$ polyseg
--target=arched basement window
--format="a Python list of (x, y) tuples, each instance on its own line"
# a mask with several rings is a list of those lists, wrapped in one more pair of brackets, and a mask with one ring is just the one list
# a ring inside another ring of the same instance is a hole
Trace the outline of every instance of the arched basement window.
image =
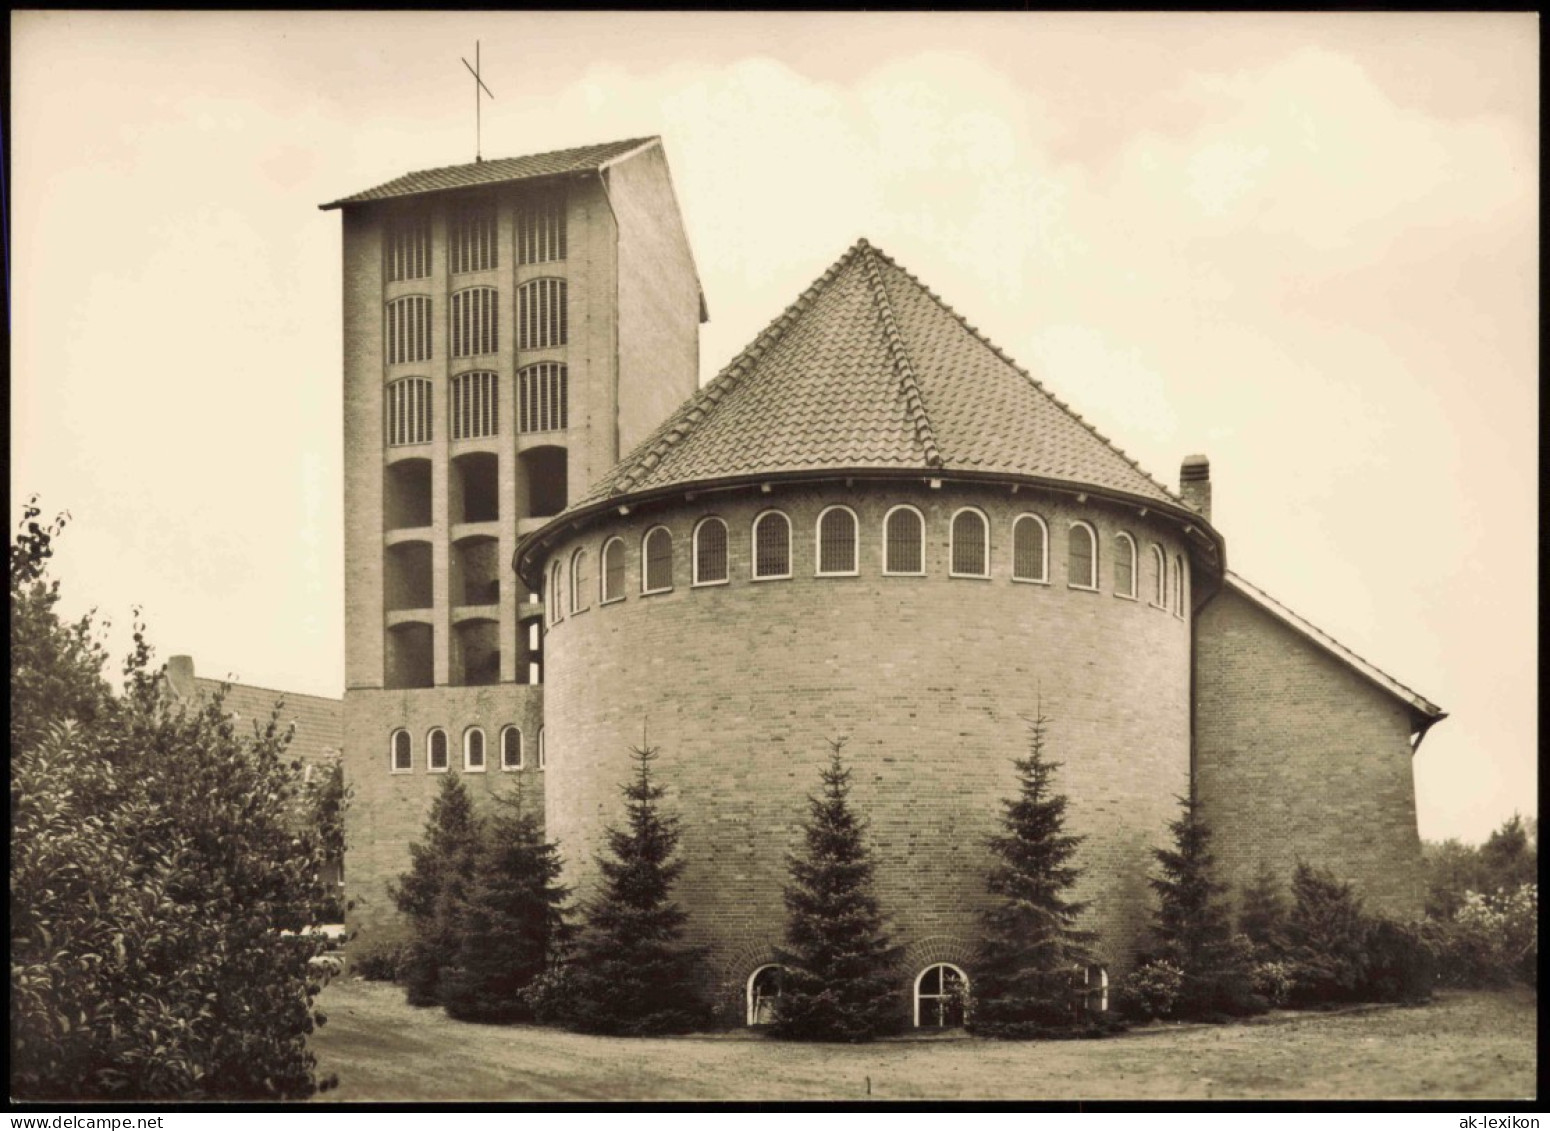
[(753, 545), (753, 576), (754, 580), (785, 578), (791, 577), (791, 526), (786, 516), (781, 511), (766, 511), (755, 518), (752, 529)]
[(605, 545), (602, 552), (601, 601), (606, 604), (613, 601), (622, 600), (625, 596), (625, 545), (621, 538), (613, 537)]
[(747, 1025), (766, 1025), (775, 1021), (775, 1004), (783, 990), (783, 969), (777, 965), (769, 964), (757, 968), (750, 976), (746, 987)]
[(919, 511), (908, 505), (897, 505), (888, 511), (884, 520), (884, 556), (883, 571), (885, 575), (922, 575), (924, 571), (924, 521)]
[(464, 734), (464, 772), (484, 772), (486, 768), (485, 734), (481, 728), (474, 726), (467, 729)]
[(522, 735), (520, 729), (514, 725), (508, 725), (501, 731), (501, 769), (505, 771), (513, 771), (522, 769)]
[(412, 771), (412, 738), (407, 730), (400, 729), (393, 732), (390, 738), (390, 770), (394, 773), (404, 773)]
[(1047, 528), (1042, 518), (1031, 513), (1021, 515), (1014, 521), (1013, 554), (1013, 580), (1041, 583), (1048, 583), (1048, 539)]
[(955, 965), (940, 963), (925, 968), (916, 979), (914, 995), (914, 1023), (916, 1027), (933, 1027), (942, 1028), (959, 1027), (964, 1024), (968, 994), (968, 979), (965, 973)]
[(585, 548), (579, 548), (573, 553), (571, 561), (571, 587), (570, 610), (573, 614), (585, 611), (589, 606), (588, 555)]
[(699, 586), (704, 585), (723, 584), (728, 581), (728, 549), (726, 524), (719, 518), (712, 517), (701, 520), (696, 526), (693, 533), (693, 572), (692, 585)]
[(643, 540), (642, 593), (647, 594), (672, 590), (672, 534), (667, 528), (658, 526), (649, 531)]
[(1163, 550), (1158, 544), (1152, 544), (1151, 553), (1153, 565), (1153, 597), (1151, 603), (1154, 607), (1164, 608), (1166, 604), (1167, 586), (1167, 579), (1166, 558)]
[(1075, 588), (1097, 590), (1098, 566), (1097, 543), (1093, 529), (1085, 523), (1078, 521), (1071, 524), (1068, 535), (1068, 586)]
[(1120, 532), (1115, 537), (1114, 586), (1115, 595), (1132, 599), (1136, 598), (1136, 548), (1134, 540), (1126, 533)]
[(985, 578), (989, 576), (989, 547), (988, 524), (982, 513), (970, 508), (964, 508), (953, 516), (950, 529), (950, 576)]
[(817, 574), (821, 576), (855, 576), (858, 572), (857, 521), (854, 512), (843, 506), (830, 506), (820, 513), (817, 523)]
[(429, 732), (427, 744), (427, 769), (431, 772), (445, 772), (448, 768), (448, 743), (447, 736), (444, 730), (438, 727), (433, 729)]

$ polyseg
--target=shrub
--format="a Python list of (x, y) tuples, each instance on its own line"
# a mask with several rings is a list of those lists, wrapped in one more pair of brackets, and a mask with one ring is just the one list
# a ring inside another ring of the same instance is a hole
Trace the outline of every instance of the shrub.
[(1490, 895), (1466, 891), (1460, 910), (1451, 920), (1426, 922), (1424, 935), (1437, 955), (1439, 980), (1447, 986), (1471, 988), (1498, 987), (1518, 979), (1534, 985), (1537, 978), (1537, 885), (1525, 884), (1510, 892), (1503, 891)]
[(901, 1005), (893, 972), (899, 951), (888, 939), (872, 888), (872, 859), (863, 841), (864, 823), (852, 812), (848, 800), (850, 774), (841, 761), (842, 739), (832, 742), (830, 764), (821, 771), (822, 794), (809, 798), (809, 815), (804, 827), (805, 852), (788, 858), (789, 880), (784, 893), (787, 915), (784, 947), (777, 949), (776, 960), (783, 967), (782, 992), (775, 1000), (775, 1019), (768, 1033), (777, 1038), (829, 1041), (865, 1041), (902, 1025)]
[(1269, 1004), (1278, 1008), (1286, 1005), (1290, 999), (1294, 988), (1295, 968), (1290, 962), (1276, 960), (1264, 960), (1251, 967), (1251, 982), (1255, 992)]
[(1156, 959), (1139, 965), (1122, 983), (1122, 998), (1126, 1011), (1138, 1019), (1171, 1018), (1183, 990), (1185, 975), (1179, 967), (1164, 959)]
[(1288, 958), (1293, 967), (1294, 986), (1289, 1003), (1301, 1007), (1358, 1000), (1366, 969), (1367, 924), (1360, 901), (1350, 884), (1337, 880), (1329, 871), (1298, 863), (1292, 882), (1294, 902), (1287, 924)]
[(351, 961), (351, 971), (367, 981), (399, 982), (403, 979), (408, 957), (408, 944), (399, 943), (375, 948), (365, 952)]
[(1262, 964), (1276, 960), (1283, 954), (1286, 948), (1285, 929), (1287, 914), (1281, 882), (1268, 867), (1262, 867), (1255, 879), (1242, 893), (1237, 924), (1238, 931), (1250, 941), (1256, 961)]
[(1437, 963), (1433, 952), (1418, 929), (1381, 917), (1368, 920), (1366, 926), (1364, 975), (1357, 995), (1363, 1000), (1386, 1002), (1416, 1003), (1430, 1000), (1436, 980)]

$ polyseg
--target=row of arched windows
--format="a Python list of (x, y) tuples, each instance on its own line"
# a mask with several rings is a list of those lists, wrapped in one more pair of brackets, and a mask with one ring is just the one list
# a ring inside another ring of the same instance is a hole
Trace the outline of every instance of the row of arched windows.
[[(821, 510), (815, 523), (814, 576), (843, 577), (859, 575), (859, 520), (849, 507), (834, 504)], [(884, 576), (925, 576), (925, 518), (917, 508), (901, 503), (885, 513), (882, 530)], [(792, 524), (785, 512), (772, 509), (759, 514), (750, 525), (750, 581), (789, 580), (793, 575)], [(980, 509), (965, 506), (953, 514), (949, 525), (949, 573), (950, 577), (988, 579), (991, 575), (990, 521)], [(1013, 519), (1011, 540), (1012, 580), (1037, 584), (1050, 583), (1050, 530), (1043, 517), (1027, 511)], [(568, 578), (564, 562), (551, 563), (547, 591), (549, 624), (590, 607), (594, 578), (590, 549), (581, 547), (570, 556)], [(696, 587), (729, 583), (729, 528), (724, 520), (710, 515), (697, 522), (692, 533), (691, 584)], [(1066, 527), (1066, 581), (1071, 588), (1097, 591), (1102, 574), (1099, 536), (1088, 522), (1073, 520)], [(1148, 555), (1150, 604), (1184, 617), (1186, 567), (1182, 555), (1169, 556), (1159, 544), (1152, 543)], [(673, 589), (673, 534), (666, 526), (647, 529), (641, 543), (640, 593), (644, 596)], [(1137, 600), (1140, 569), (1137, 539), (1124, 531), (1113, 534), (1108, 552), (1112, 560), (1112, 585), (1115, 596)], [(626, 597), (625, 541), (616, 536), (603, 543), (596, 584), (598, 600), (605, 605)]]
[[(518, 286), (515, 316), (519, 350), (531, 350), (561, 347), (568, 343), (568, 284), (564, 278), (547, 277), (527, 281)], [(447, 326), (450, 356), (455, 358), (474, 357), (499, 352), (499, 295), (495, 287), (477, 286), (453, 292), (449, 297)], [(433, 299), (426, 295), (404, 295), (386, 302), (384, 319), (386, 360), (390, 365), (430, 360), (433, 347)]]
[[(525, 769), (523, 734), (518, 726), (508, 725), (500, 730), (498, 749), (498, 767), (505, 772)], [(463, 731), (462, 752), (464, 772), (482, 773), (487, 769), (487, 745), (485, 731), (479, 726), (470, 726)], [(424, 745), (425, 768), (428, 773), (446, 772), (450, 769), (449, 740), (446, 729), (434, 727), (427, 732)], [(409, 730), (400, 728), (390, 734), (390, 772), (395, 773), (411, 773), (414, 769), (414, 742)], [(536, 769), (545, 769), (545, 751), (544, 728), (540, 726), (537, 733)]]
[[(951, 963), (934, 963), (919, 971), (913, 982), (913, 1025), (918, 1028), (950, 1028), (964, 1026), (970, 1004), (970, 986), (968, 976), (963, 969)], [(746, 984), (746, 1016), (748, 1025), (764, 1025), (774, 1021), (777, 1003), (783, 992), (783, 968), (775, 964), (766, 964), (754, 970)], [(1108, 969), (1101, 965), (1091, 965), (1073, 972), (1081, 985), (1083, 1005), (1089, 1012), (1105, 1012), (1108, 1008)]]

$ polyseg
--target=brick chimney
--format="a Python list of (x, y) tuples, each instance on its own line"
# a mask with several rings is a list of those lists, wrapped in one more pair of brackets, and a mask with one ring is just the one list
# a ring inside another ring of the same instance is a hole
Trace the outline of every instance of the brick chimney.
[(1211, 522), (1211, 488), (1209, 462), (1206, 456), (1201, 454), (1193, 454), (1185, 457), (1181, 465), (1180, 478), (1180, 493), (1185, 503), (1200, 514), (1207, 522)]
[(177, 698), (186, 700), (194, 698), (196, 693), (194, 660), (191, 656), (183, 655), (170, 656), (166, 665), (166, 677), (173, 693)]

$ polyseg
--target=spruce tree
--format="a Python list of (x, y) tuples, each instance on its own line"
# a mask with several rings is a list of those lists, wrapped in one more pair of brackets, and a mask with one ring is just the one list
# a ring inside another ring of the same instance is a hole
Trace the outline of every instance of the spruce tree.
[(1168, 961), (1184, 972), (1183, 982), (1175, 1012), (1180, 1017), (1252, 1012), (1264, 1007), (1252, 997), (1248, 949), (1235, 941), (1229, 909), (1223, 897), (1226, 888), (1214, 879), (1214, 857), (1210, 850), (1211, 832), (1194, 797), (1179, 798), (1181, 817), (1169, 824), (1175, 846), (1153, 850), (1162, 874), (1148, 881), (1159, 898), (1153, 929), (1158, 944), (1153, 958)]
[(449, 1015), (462, 1021), (505, 1022), (531, 1019), (531, 1012), (520, 992), (566, 951), (572, 931), (562, 908), (569, 890), (559, 884), (561, 865), (556, 846), (544, 839), (538, 818), (518, 791), (494, 798), (494, 811), (485, 819), (479, 852), (467, 896), (456, 910), (457, 950), (441, 974), (439, 995)]
[(1081, 872), (1071, 863), (1083, 838), (1064, 832), (1067, 797), (1054, 791), (1054, 777), (1061, 764), (1044, 759), (1047, 719), (1041, 714), (1029, 723), (1029, 755), (1013, 762), (1020, 780), (1017, 798), (1003, 800), (1003, 833), (989, 839), (988, 846), (996, 859), (987, 876), (987, 889), (995, 899), (982, 916), (982, 933), (976, 962), (970, 1028), (978, 1034), (1011, 1038), (1066, 1035), (1085, 1020), (1076, 1008), (1075, 980), (1090, 962), (1089, 948), (1096, 936), (1075, 926), (1088, 905), (1068, 897)]
[(603, 892), (586, 907), (585, 927), (568, 968), (569, 992), (562, 1017), (571, 1027), (587, 1032), (639, 1036), (690, 1031), (709, 1022), (709, 1009), (701, 991), (700, 969), (706, 950), (682, 944), (686, 914), (669, 894), (685, 863), (673, 857), (680, 837), (679, 821), (658, 806), (665, 790), (652, 779), (656, 748), (631, 748), (637, 773), (623, 788), (627, 803), (627, 828), (607, 830), (607, 852), (596, 859), (603, 879)]
[(1254, 945), (1256, 957), (1262, 961), (1273, 960), (1283, 953), (1286, 944), (1285, 929), (1287, 910), (1281, 883), (1267, 866), (1262, 866), (1254, 881), (1243, 890), (1238, 917), (1238, 930)]
[(898, 1028), (903, 1018), (895, 967), (900, 952), (883, 930), (881, 912), (872, 891), (873, 863), (861, 838), (866, 824), (853, 813), (848, 802), (850, 773), (840, 758), (845, 739), (831, 741), (831, 762), (821, 773), (822, 795), (809, 798), (809, 817), (804, 827), (805, 853), (788, 857), (790, 881), (783, 894), (787, 908), (786, 946), (776, 951), (776, 960), (783, 968), (782, 994), (776, 1000), (772, 1037), (827, 1041), (863, 1041)]
[(472, 880), (479, 849), (480, 829), (468, 791), (458, 777), (449, 774), (443, 777), (425, 826), (424, 842), (410, 845), (411, 867), (390, 890), (397, 908), (408, 918), (411, 930), (404, 976), (408, 1004), (419, 1006), (440, 1004), (442, 972), (458, 945), (457, 923)]

